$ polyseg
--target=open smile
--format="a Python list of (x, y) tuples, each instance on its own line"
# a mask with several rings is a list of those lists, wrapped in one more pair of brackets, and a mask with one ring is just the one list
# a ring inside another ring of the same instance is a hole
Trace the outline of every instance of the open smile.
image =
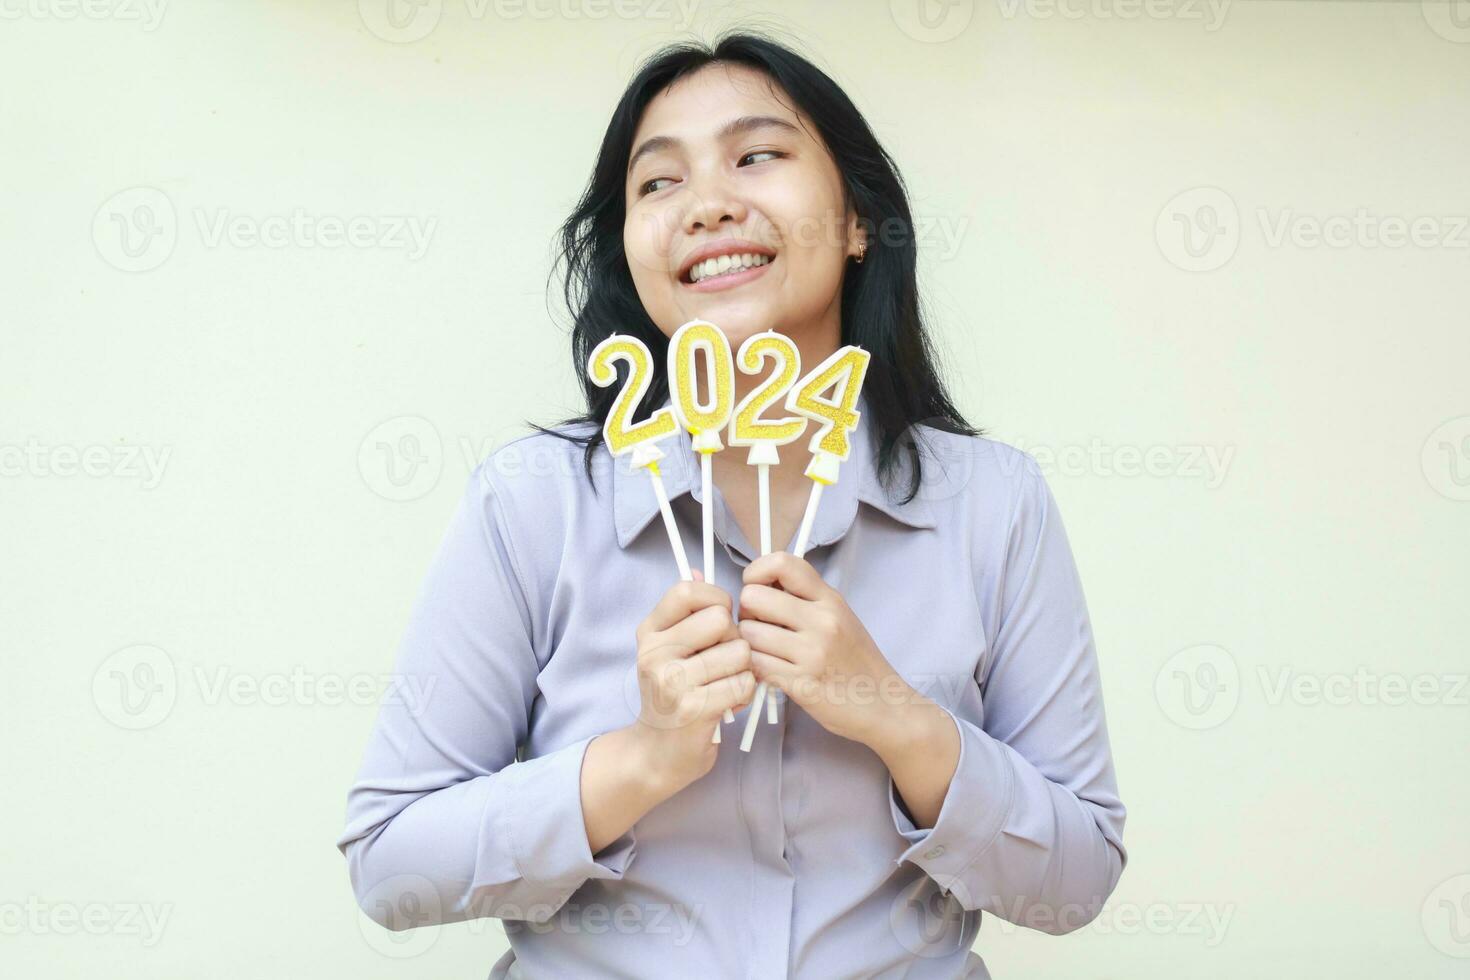
[(710, 292), (733, 288), (755, 280), (766, 273), (767, 269), (778, 257), (772, 248), (741, 239), (727, 239), (705, 245), (691, 253), (684, 261), (677, 277), (686, 288), (700, 292)]

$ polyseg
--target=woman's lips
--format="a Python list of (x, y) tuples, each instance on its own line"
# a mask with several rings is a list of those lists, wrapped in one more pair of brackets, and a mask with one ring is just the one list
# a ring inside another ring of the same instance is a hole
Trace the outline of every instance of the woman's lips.
[(714, 292), (736, 287), (752, 281), (765, 273), (777, 259), (773, 256), (770, 261), (762, 265), (748, 267), (737, 272), (731, 272), (706, 278), (695, 283), (679, 282), (687, 289), (700, 292)]

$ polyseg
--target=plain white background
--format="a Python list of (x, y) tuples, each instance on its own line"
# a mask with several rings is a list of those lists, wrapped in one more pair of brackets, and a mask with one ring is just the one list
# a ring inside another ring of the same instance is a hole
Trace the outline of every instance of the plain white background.
[(1102, 917), (1057, 939), (987, 918), (978, 944), (996, 977), (1462, 976), (1470, 960), (1470, 797), (1463, 777), (1469, 740), (1470, 336), (1467, 332), (1470, 4), (988, 0), (919, 6), (906, 2), (528, 4), (293, 2), (0, 0), (0, 170), (7, 192), (0, 218), (0, 499), (5, 807), (0, 865), (0, 964), (7, 975), (62, 977), (481, 977), (505, 946), (498, 921), (388, 935), (359, 915), (334, 838), (395, 647), (423, 573), (472, 465), (529, 418), (551, 422), (577, 407), (565, 332), (546, 309), (552, 235), (581, 190), (614, 103), (638, 61), (664, 41), (748, 22), (782, 29), (845, 87), (895, 156), (913, 191), (927, 309), (963, 410), (994, 436), (1036, 453), (1058, 498), (1092, 608), (1127, 826), (1130, 865)]

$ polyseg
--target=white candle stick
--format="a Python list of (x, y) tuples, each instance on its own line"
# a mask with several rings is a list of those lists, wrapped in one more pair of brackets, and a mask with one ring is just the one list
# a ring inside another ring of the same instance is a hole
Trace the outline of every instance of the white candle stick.
[(645, 443), (636, 448), (630, 461), (630, 470), (642, 468), (648, 473), (682, 581), (693, 581), (693, 576), (682, 540), (659, 469), (657, 461), (666, 455), (655, 444)]
[(803, 558), (809, 544), (810, 536), (820, 501), (824, 484), (813, 481), (806, 508), (799, 528), (798, 535), (792, 553), (799, 558)]
[[(769, 464), (763, 463), (758, 465), (758, 488), (760, 548), (762, 556), (769, 554), (772, 550)], [(776, 725), (779, 721), (777, 699), (780, 691), (768, 690), (765, 693), (766, 718), (768, 723)], [(747, 732), (753, 732), (753, 727), (750, 720), (747, 721)], [(751, 740), (747, 737), (742, 739), (742, 747)], [(770, 447), (773, 455), (777, 452), (774, 447)], [(752, 449), (753, 456), (756, 449)]]
[(703, 532), (703, 573), (706, 581), (714, 582), (714, 556), (712, 490), (712, 453), (700, 453)]

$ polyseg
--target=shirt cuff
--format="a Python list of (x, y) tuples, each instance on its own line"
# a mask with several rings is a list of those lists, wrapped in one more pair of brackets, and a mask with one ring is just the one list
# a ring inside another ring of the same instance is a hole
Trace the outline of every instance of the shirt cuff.
[(910, 844), (895, 860), (896, 866), (908, 861), (922, 868), (947, 894), (952, 884), (992, 845), (1004, 827), (1011, 807), (1014, 789), (1014, 774), (1000, 743), (974, 725), (958, 718), (949, 708), (939, 705), (955, 724), (961, 738), (958, 763), (933, 828), (918, 828), (902, 809), (891, 773), (888, 780), (890, 809), (896, 832)]
[(633, 827), (593, 856), (587, 837), (581, 798), (581, 767), (593, 735), (537, 758), (520, 761), (502, 770), (501, 839), (508, 841), (519, 874), (530, 885), (533, 893), (550, 895), (549, 903), (557, 907), (589, 879), (621, 879), (636, 853), (636, 835)]

